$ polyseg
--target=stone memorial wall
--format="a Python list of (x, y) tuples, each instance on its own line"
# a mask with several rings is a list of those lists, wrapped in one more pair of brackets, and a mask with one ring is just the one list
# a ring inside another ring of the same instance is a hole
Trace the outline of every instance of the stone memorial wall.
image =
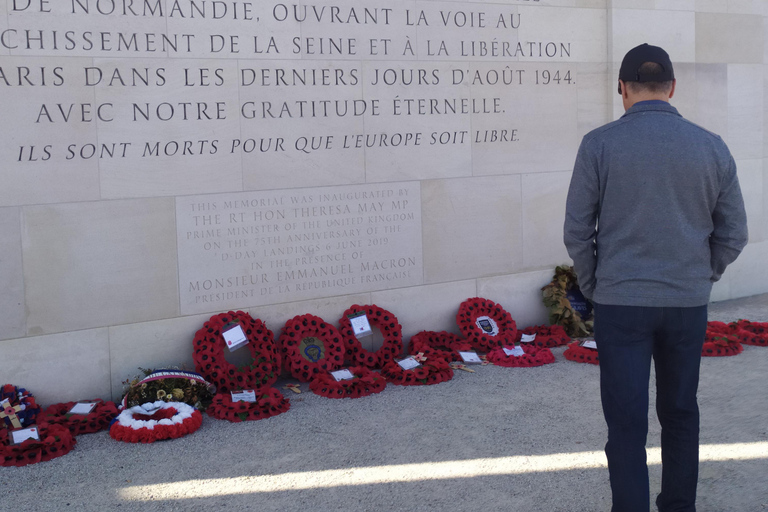
[(144, 367), (191, 363), (191, 336), (211, 314), (243, 308), (276, 332), (295, 314), (314, 313), (334, 323), (349, 305), (375, 303), (398, 315), (406, 339), (420, 330), (456, 330), (454, 315), (461, 300), (478, 295), (502, 303), (521, 326), (547, 320), (538, 289), (550, 280), (554, 265), (569, 262), (561, 240), (564, 202), (576, 149), (583, 134), (623, 113), (615, 85), (619, 61), (628, 49), (644, 41), (665, 47), (675, 62), (678, 84), (673, 104), (688, 118), (723, 136), (735, 155), (749, 215), (750, 244), (712, 293), (715, 300), (768, 292), (768, 217), (766, 155), (767, 2), (746, 0), (511, 0), (497, 2), (412, 0), (319, 0), (308, 2), (205, 0), (3, 0), (0, 4), (0, 344), (0, 379), (32, 389), (43, 401), (120, 396), (121, 382)]

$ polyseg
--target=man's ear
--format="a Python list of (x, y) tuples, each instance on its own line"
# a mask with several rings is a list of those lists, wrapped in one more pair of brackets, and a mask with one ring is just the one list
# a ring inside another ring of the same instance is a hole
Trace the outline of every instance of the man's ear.
[(672, 83), (672, 87), (669, 93), (669, 98), (671, 99), (673, 96), (675, 92), (676, 83), (676, 79), (673, 79)]
[(628, 95), (626, 82), (622, 80), (619, 80), (619, 90), (621, 95), (623, 99), (627, 99)]

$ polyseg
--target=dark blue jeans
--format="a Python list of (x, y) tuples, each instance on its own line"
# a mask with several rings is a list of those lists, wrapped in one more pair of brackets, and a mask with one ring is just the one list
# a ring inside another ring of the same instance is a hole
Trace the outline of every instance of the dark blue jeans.
[(707, 323), (707, 306), (691, 307), (644, 307), (595, 304), (595, 336), (599, 356), (602, 406), (608, 429), (608, 440), (605, 450), (608, 462), (613, 501), (613, 512), (648, 512), (650, 507), (649, 485), (645, 446), (648, 429), (648, 417), (650, 365), (652, 358), (655, 364), (657, 394), (656, 409), (661, 426), (662, 470), (662, 486), (656, 502), (660, 512), (694, 512), (698, 474), (699, 413), (697, 398), (701, 353)]

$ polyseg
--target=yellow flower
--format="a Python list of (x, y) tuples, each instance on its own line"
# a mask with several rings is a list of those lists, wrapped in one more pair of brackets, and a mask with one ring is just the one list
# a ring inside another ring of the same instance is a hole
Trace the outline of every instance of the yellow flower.
[(181, 400), (184, 396), (184, 392), (182, 389), (178, 388), (174, 388), (172, 391), (173, 398), (177, 400)]
[(167, 394), (163, 389), (157, 391), (157, 399), (161, 400), (164, 399)]

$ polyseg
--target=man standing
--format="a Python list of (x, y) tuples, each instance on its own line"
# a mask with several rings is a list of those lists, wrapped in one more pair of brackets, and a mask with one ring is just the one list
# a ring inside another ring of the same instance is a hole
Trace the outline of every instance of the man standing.
[(657, 393), (656, 408), (662, 430), (662, 488), (656, 500), (659, 512), (694, 511), (698, 476), (699, 412), (696, 398), (701, 354), (707, 319), (707, 306), (712, 286), (747, 243), (746, 217), (734, 161), (722, 139), (684, 119), (669, 103), (676, 86), (671, 59), (663, 49), (645, 44), (632, 48), (623, 59), (619, 75), (619, 89), (626, 112), (620, 119), (590, 132), (583, 139), (578, 152), (567, 199), (564, 240), (585, 296), (595, 305), (595, 334), (600, 362), (601, 399), (609, 436), (606, 446), (614, 512), (649, 511), (650, 501), (645, 447), (648, 427), (648, 393), (651, 358), (655, 364)]

